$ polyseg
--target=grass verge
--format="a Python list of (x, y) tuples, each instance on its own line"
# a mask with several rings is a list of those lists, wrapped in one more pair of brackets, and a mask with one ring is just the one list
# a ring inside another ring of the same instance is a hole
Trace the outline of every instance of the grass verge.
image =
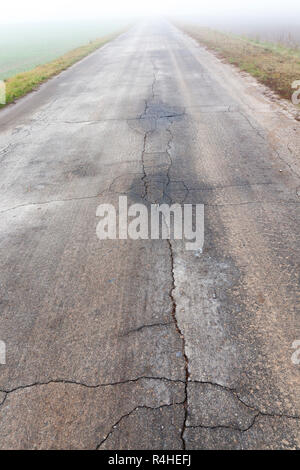
[[(120, 32), (118, 33), (94, 40), (85, 45), (72, 50), (52, 61), (43, 65), (40, 65), (31, 70), (18, 74), (5, 80), (6, 90), (6, 105), (13, 102), (36, 88), (36, 87), (50, 78), (58, 74), (105, 44), (120, 34)], [(0, 104), (0, 108), (6, 106)]]
[(290, 99), (293, 92), (291, 85), (295, 80), (300, 80), (300, 49), (294, 49), (271, 43), (254, 41), (247, 38), (231, 34), (224, 33), (207, 28), (184, 24), (177, 24), (177, 26), (196, 40), (210, 49), (218, 53), (219, 56), (255, 77), (257, 80), (266, 85), (274, 91), (281, 97), (286, 99)]

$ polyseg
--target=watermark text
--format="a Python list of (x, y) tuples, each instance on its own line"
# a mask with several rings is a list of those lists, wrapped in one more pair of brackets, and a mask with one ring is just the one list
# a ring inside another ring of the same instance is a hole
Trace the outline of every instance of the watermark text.
[(4, 81), (2, 80), (0, 80), (0, 105), (2, 105), (6, 104), (6, 85)]
[(180, 205), (175, 203), (171, 205), (165, 204), (151, 204), (150, 208), (143, 204), (137, 203), (128, 206), (127, 196), (120, 196), (117, 210), (112, 204), (103, 204), (99, 205), (96, 212), (96, 216), (101, 218), (96, 229), (97, 236), (100, 240), (111, 239), (128, 239), (136, 240), (141, 239), (145, 240), (150, 239), (152, 240), (163, 239), (185, 240), (185, 246), (187, 250), (193, 250), (202, 251), (204, 242), (204, 204), (198, 204), (195, 205), (189, 204)]
[(0, 365), (5, 365), (6, 363), (6, 346), (5, 342), (0, 340)]

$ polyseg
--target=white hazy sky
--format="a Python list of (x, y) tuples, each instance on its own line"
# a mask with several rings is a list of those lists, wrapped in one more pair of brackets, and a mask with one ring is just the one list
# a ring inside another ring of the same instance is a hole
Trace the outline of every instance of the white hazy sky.
[(121, 17), (161, 15), (202, 15), (206, 17), (251, 17), (265, 17), (267, 22), (268, 16), (282, 18), (293, 18), (298, 17), (300, 22), (300, 0), (294, 0), (176, 0), (108, 0), (104, 1), (100, 0), (9, 0), (2, 3), (0, 10), (0, 23), (20, 22), (52, 20), (71, 20), (92, 19), (112, 17)]

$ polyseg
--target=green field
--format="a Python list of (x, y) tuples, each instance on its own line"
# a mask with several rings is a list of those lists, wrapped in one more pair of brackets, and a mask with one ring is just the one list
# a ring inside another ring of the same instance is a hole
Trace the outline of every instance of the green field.
[(112, 33), (124, 27), (120, 22), (103, 22), (103, 24), (96, 22), (85, 22), (81, 23), (77, 22), (63, 23), (64, 22), (31, 24), (12, 24), (0, 25), (0, 79), (6, 79), (19, 73), (30, 70), (39, 65), (47, 63), (61, 56), (71, 50)]

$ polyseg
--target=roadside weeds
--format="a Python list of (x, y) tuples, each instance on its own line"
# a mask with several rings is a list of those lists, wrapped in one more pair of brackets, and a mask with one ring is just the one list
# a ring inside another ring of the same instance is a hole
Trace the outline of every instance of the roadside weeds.
[(204, 45), (210, 50), (216, 52), (219, 57), (236, 66), (248, 73), (277, 93), (280, 97), (290, 100), (293, 93), (292, 84), (295, 81), (300, 79), (300, 49), (294, 49), (286, 47), (282, 45), (265, 42), (259, 42), (243, 37), (227, 33), (224, 33), (207, 28), (188, 24), (176, 24), (176, 26), (189, 35), (199, 43)]

